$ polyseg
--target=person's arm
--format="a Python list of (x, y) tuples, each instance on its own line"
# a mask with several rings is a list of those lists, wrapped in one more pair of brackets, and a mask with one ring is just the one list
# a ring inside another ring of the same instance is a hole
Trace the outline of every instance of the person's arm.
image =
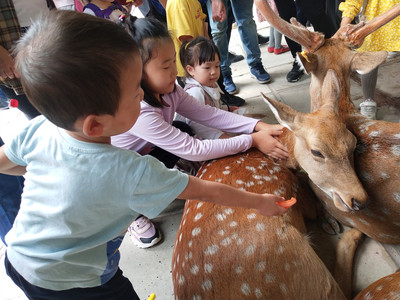
[(4, 151), (4, 146), (0, 147), (0, 173), (11, 175), (24, 175), (26, 172), (26, 167), (18, 165), (14, 163), (10, 160), (8, 158), (5, 154)]
[(226, 18), (226, 8), (222, 0), (211, 0), (212, 6), (212, 19), (217, 22), (223, 22)]
[(222, 205), (247, 208), (253, 208), (257, 210), (262, 214), (266, 216), (271, 216), (280, 215), (286, 212), (288, 210), (279, 206), (274, 202), (286, 200), (282, 197), (276, 196), (272, 194), (259, 194), (248, 192), (232, 187), (228, 185), (210, 181), (206, 181), (189, 175), (189, 181), (184, 191), (177, 197), (180, 199), (190, 199), (208, 202), (211, 202)]
[(18, 77), (15, 68), (15, 63), (13, 58), (10, 54), (4, 47), (0, 46), (0, 76), (4, 78), (8, 78), (12, 79), (16, 77)]

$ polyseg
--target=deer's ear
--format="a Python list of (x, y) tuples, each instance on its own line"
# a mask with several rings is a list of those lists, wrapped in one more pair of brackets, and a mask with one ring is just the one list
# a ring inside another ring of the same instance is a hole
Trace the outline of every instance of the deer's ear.
[(340, 84), (336, 73), (331, 69), (329, 69), (324, 79), (321, 91), (321, 96), (322, 102), (320, 106), (328, 109), (332, 111), (337, 114), (338, 114), (339, 101), (341, 92), (340, 88)]
[(269, 107), (273, 113), (277, 121), (283, 126), (292, 131), (296, 130), (299, 126), (299, 123), (301, 119), (303, 114), (295, 110), (289, 106), (281, 102), (269, 98), (262, 93), (261, 94), (264, 101)]
[(297, 52), (297, 56), (298, 58), (302, 64), (307, 74), (309, 74), (316, 70), (318, 66), (318, 60), (316, 55), (312, 53), (301, 52)]
[(359, 52), (355, 54), (351, 62), (351, 69), (352, 71), (356, 71), (360, 74), (364, 74), (368, 73), (377, 67), (385, 61), (387, 56), (387, 52), (385, 51), (379, 51), (377, 52)]

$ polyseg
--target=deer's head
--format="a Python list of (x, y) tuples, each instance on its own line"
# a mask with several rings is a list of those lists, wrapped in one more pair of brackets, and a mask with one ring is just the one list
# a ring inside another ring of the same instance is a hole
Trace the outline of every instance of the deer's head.
[(367, 199), (367, 195), (354, 170), (353, 163), (353, 155), (356, 145), (356, 138), (339, 119), (337, 103), (340, 95), (340, 84), (333, 70), (329, 70), (323, 84), (321, 97), (323, 101), (320, 107), (312, 113), (299, 113), (289, 106), (271, 99), (263, 95), (265, 101), (269, 106), (279, 123), (288, 129), (293, 133), (288, 141), (288, 149), (300, 167), (306, 171), (311, 181), (334, 201), (335, 206), (342, 211), (359, 210), (365, 207)]

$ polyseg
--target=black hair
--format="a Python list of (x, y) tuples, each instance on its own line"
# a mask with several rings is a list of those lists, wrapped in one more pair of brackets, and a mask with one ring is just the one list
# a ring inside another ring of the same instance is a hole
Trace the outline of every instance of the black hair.
[(189, 76), (186, 69), (186, 66), (189, 65), (193, 67), (203, 64), (205, 62), (214, 61), (216, 53), (220, 59), (219, 50), (213, 41), (203, 36), (199, 36), (193, 40), (184, 42), (181, 46), (179, 55), (182, 65), (184, 68), (187, 76)]
[(70, 130), (74, 130), (74, 125), (77, 120), (90, 114), (107, 114), (114, 115), (118, 108), (120, 99), (120, 79), (122, 71), (127, 62), (135, 58), (139, 59), (139, 50), (136, 43), (127, 33), (124, 28), (108, 20), (73, 11), (60, 11), (50, 12), (32, 24), (29, 29), (19, 41), (16, 47), (16, 67), (21, 76), (21, 80), (25, 93), (30, 101), (46, 118), (57, 126)]
[[(167, 40), (173, 42), (170, 34), (167, 28), (163, 23), (156, 19), (152, 17), (138, 18), (134, 16), (130, 16), (125, 22), (128, 31), (133, 38), (139, 46), (141, 56), (143, 64), (143, 67), (151, 60), (154, 48), (155, 49), (158, 47), (161, 40)], [(144, 92), (144, 101), (150, 105), (154, 107), (162, 107), (162, 103), (159, 102), (147, 85), (144, 79), (142, 78), (141, 86)]]

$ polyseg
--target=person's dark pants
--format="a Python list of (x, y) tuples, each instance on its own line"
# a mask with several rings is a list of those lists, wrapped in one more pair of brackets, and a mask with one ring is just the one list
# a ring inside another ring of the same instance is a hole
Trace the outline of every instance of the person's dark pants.
[[(0, 238), (6, 246), (5, 236), (12, 227), (15, 219), (20, 207), (22, 190), (23, 190), (24, 180), (23, 176), (15, 176), (0, 174)], [(2, 139), (0, 137), (0, 147), (4, 144)]]
[(14, 268), (9, 261), (6, 254), (5, 259), (5, 266), (7, 274), (13, 281), (25, 294), (29, 299), (52, 300), (121, 300), (140, 300), (131, 283), (127, 278), (123, 276), (122, 272), (119, 268), (113, 278), (103, 285), (91, 288), (76, 288), (60, 291), (56, 291), (42, 288), (31, 284), (22, 277)]
[[(296, 0), (299, 8), (304, 15), (311, 23), (316, 31), (324, 33), (326, 38), (331, 37), (335, 33), (334, 28), (330, 22), (325, 12), (324, 2), (320, 0)], [(293, 0), (275, 0), (275, 3), (280, 16), (284, 21), (290, 22), (290, 19), (297, 16), (296, 9), (296, 5)], [(302, 51), (302, 46), (285, 36), (286, 41), (290, 49), (291, 53), (294, 58), (296, 57), (296, 53)]]
[[(180, 158), (180, 157), (177, 156), (161, 148), (157, 147), (155, 147), (149, 154), (164, 163), (164, 165), (168, 168), (173, 168)], [(190, 126), (183, 122), (179, 121), (173, 121), (172, 125), (177, 128), (184, 132), (188, 133), (191, 137), (194, 135), (192, 130)]]
[(28, 119), (32, 119), (41, 114), (37, 111), (37, 110), (29, 101), (25, 94), (20, 95), (16, 95), (13, 89), (1, 85), (1, 89), (7, 98), (8, 100), (13, 99), (19, 100), (18, 101), (18, 109), (22, 111), (26, 116)]

